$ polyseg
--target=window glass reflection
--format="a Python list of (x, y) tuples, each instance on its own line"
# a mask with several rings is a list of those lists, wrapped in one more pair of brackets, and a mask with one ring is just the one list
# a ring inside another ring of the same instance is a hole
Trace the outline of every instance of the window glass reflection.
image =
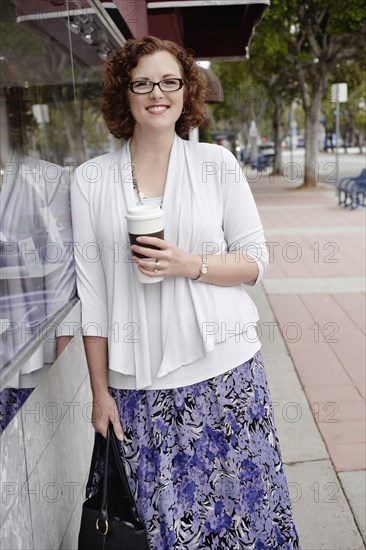
[[(19, 23), (19, 2), (2, 0), (0, 28), (0, 149), (1, 156), (0, 235), (0, 324), (1, 333), (0, 373), (12, 373), (0, 387), (0, 433), (19, 409), (55, 358), (55, 327), (49, 322), (75, 295), (75, 288), (69, 194), (74, 168), (87, 159), (108, 150), (109, 138), (100, 114), (99, 99), (101, 88), (101, 59), (98, 66), (87, 66), (88, 48), (92, 51), (92, 45), (83, 43), (73, 58), (68, 48), (70, 31), (67, 21), (51, 20), (47, 22), (48, 33), (36, 22)], [(44, 340), (47, 333), (46, 341), (18, 371), (9, 370), (21, 351), (37, 339)], [(50, 40), (52, 28), (57, 29), (57, 41)], [(56, 336), (69, 334), (59, 329)]]
[[(2, 329), (2, 342), (0, 354), (0, 369), (8, 367), (30, 340), (42, 339), (42, 331), (55, 314), (75, 293), (75, 286), (72, 253), (72, 236), (70, 220), (69, 185), (66, 172), (58, 165), (39, 158), (33, 158), (26, 153), (27, 145), (37, 125), (27, 93), (27, 88), (20, 85), (16, 69), (3, 56), (0, 60), (1, 73), (0, 106), (1, 198), (0, 211), (0, 314)], [(35, 384), (35, 376), (30, 376), (44, 368), (43, 345), (31, 360), (24, 365), (19, 372), (14, 372), (0, 396), (3, 407), (3, 429), (12, 412), (16, 412)]]

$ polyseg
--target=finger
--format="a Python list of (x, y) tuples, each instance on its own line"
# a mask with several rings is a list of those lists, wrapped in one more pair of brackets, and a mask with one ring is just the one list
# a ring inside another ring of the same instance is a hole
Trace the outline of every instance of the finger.
[(144, 268), (139, 268), (141, 273), (148, 276), (152, 278), (157, 277), (161, 277), (162, 275), (160, 271), (159, 272), (155, 271), (148, 270)]
[(117, 422), (113, 422), (113, 426), (114, 432), (117, 438), (121, 441), (125, 440), (124, 439), (124, 433), (121, 425), (119, 421)]
[(109, 420), (111, 424), (112, 422), (113, 429), (116, 436), (120, 441), (123, 441), (124, 437), (122, 426), (121, 427), (119, 412), (116, 403), (114, 403), (114, 404), (111, 408), (111, 412), (109, 415)]
[(105, 438), (107, 437), (107, 432), (108, 424), (104, 425), (105, 424), (93, 424), (94, 431), (100, 434)]
[(163, 268), (162, 267), (160, 262), (158, 262), (159, 269), (157, 269), (157, 262), (152, 260), (153, 259), (145, 260), (137, 259), (136, 263), (141, 272), (152, 277), (156, 277), (160, 276)]
[(172, 245), (171, 244), (171, 243), (163, 239), (162, 239), (155, 237), (143, 236), (137, 237), (136, 241), (143, 244), (147, 244), (156, 246), (159, 248), (163, 249), (167, 248)]
[(138, 253), (150, 258), (159, 259), (163, 257), (163, 252), (159, 250), (149, 248), (136, 245), (133, 245), (131, 248), (133, 252)]
[(133, 259), (133, 261), (138, 265), (136, 266), (141, 267), (148, 271), (153, 272), (162, 271), (163, 267), (161, 260), (159, 260), (152, 258), (142, 259), (140, 258)]
[(139, 267), (145, 266), (145, 269), (149, 269), (152, 270), (152, 267), (151, 266), (155, 265), (156, 261), (156, 259), (150, 258), (144, 259), (134, 256), (133, 255), (132, 260), (138, 267)]

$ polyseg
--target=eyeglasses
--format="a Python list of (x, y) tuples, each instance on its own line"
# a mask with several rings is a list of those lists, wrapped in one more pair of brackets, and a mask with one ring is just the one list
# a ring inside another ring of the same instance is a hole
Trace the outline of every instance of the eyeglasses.
[(158, 82), (154, 82), (147, 80), (142, 80), (129, 83), (129, 87), (132, 92), (136, 94), (142, 94), (151, 93), (156, 85), (163, 92), (172, 92), (177, 91), (182, 88), (184, 84), (182, 79), (178, 78), (171, 78), (169, 79), (165, 79)]

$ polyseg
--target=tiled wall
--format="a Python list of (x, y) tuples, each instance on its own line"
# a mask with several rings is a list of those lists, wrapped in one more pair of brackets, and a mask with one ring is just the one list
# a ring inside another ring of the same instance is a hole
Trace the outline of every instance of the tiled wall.
[(90, 463), (94, 433), (91, 424), (91, 396), (86, 361), (81, 335), (79, 331), (53, 365), (0, 437), (0, 467), (1, 475), (0, 498), (0, 548), (8, 550), (76, 550), (81, 508), (84, 499), (85, 485)]

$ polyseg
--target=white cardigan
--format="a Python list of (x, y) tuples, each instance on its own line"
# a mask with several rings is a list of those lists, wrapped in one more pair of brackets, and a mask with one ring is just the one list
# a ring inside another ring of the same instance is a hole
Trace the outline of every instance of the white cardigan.
[[(148, 388), (151, 384), (151, 374), (147, 322), (147, 316), (153, 317), (154, 312), (147, 312), (142, 285), (136, 281), (130, 249), (125, 215), (127, 208), (136, 204), (131, 175), (129, 140), (120, 150), (96, 158), (78, 167), (71, 188), (71, 201), (78, 290), (82, 305), (83, 335), (108, 337), (109, 369), (136, 378), (136, 389)], [(259, 273), (256, 283), (261, 279), (268, 264), (268, 256), (261, 223), (249, 186), (236, 159), (227, 149), (215, 145), (185, 141), (176, 136), (171, 149), (163, 205), (165, 224), (165, 238), (190, 253), (221, 254), (224, 263), (226, 252), (247, 253), (258, 263)], [(242, 286), (222, 287), (181, 277), (166, 277), (162, 283), (162, 315), (160, 320), (163, 343), (163, 357), (157, 377), (162, 377), (184, 365), (188, 365), (204, 357), (226, 338), (228, 331), (240, 333), (257, 322), (259, 313)], [(212, 377), (208, 371), (203, 379)]]

